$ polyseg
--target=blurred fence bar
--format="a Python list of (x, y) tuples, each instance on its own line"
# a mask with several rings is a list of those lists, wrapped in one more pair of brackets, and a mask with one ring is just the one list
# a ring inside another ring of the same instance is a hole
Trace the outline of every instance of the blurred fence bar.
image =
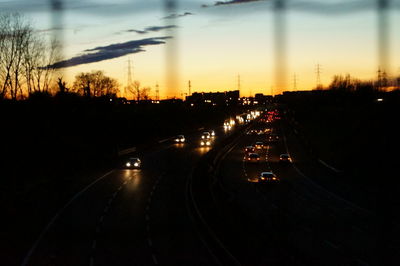
[(287, 59), (286, 57), (287, 53), (286, 49), (287, 45), (286, 32), (286, 20), (285, 16), (286, 6), (286, 0), (275, 0), (274, 5), (274, 48), (275, 54), (274, 52), (275, 68), (275, 84), (277, 90), (280, 91), (286, 88), (287, 76)]
[[(166, 46), (166, 67), (165, 71), (166, 75), (166, 86), (164, 95), (170, 97), (181, 96), (179, 95), (174, 95), (174, 92), (178, 91), (180, 86), (179, 81), (179, 59), (178, 32), (177, 21), (174, 15), (170, 17), (172, 18), (165, 20), (166, 26), (172, 25), (177, 26), (168, 28), (168, 36), (173, 37), (167, 41)], [(164, 4), (165, 16), (168, 16), (172, 14), (176, 14), (178, 11), (178, 0), (164, 0)]]

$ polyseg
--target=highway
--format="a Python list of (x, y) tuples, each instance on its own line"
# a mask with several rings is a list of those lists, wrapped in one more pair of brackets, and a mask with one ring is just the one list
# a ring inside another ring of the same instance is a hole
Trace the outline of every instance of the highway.
[[(349, 199), (319, 184), (314, 181), (332, 174), (329, 168), (315, 164), (300, 144), (297, 136), (282, 119), (268, 122), (252, 122), (251, 129), (269, 129), (280, 137), (275, 141), (267, 141), (267, 134), (233, 134), (228, 145), (219, 152), (212, 168), (204, 162), (211, 147), (199, 147), (199, 140), (202, 130), (186, 136), (187, 143), (181, 144), (166, 142), (142, 154), (142, 169), (129, 170), (118, 167), (101, 177), (89, 187), (74, 197), (49, 223), (27, 254), (22, 265), (269, 265), (379, 265), (382, 260), (378, 252), (377, 218), (373, 212), (354, 203)], [(243, 148), (257, 141), (263, 141), (266, 145), (259, 152), (261, 159), (259, 163), (251, 163), (243, 160)], [(277, 184), (248, 183), (248, 177), (256, 177), (263, 171), (273, 171), (282, 181)], [(228, 134), (220, 126), (216, 131), (216, 142), (220, 143)], [(279, 163), (279, 155), (283, 153), (289, 153), (293, 161), (287, 164)]]
[[(220, 183), (224, 190), (230, 191), (231, 197), (224, 201), (218, 201), (220, 211), (224, 213), (221, 217), (227, 217), (236, 214), (238, 218), (234, 220), (225, 220), (225, 227), (229, 227), (221, 237), (227, 239), (232, 238), (228, 231), (236, 230), (237, 234), (234, 238), (241, 238), (241, 243), (231, 239), (227, 242), (231, 244), (230, 248), (244, 265), (378, 265), (383, 261), (378, 248), (377, 223), (377, 217), (371, 212), (334, 193), (313, 181), (316, 177), (321, 178), (331, 175), (330, 169), (316, 166), (301, 148), (299, 141), (293, 132), (280, 120), (265, 124), (254, 125), (253, 129), (262, 129), (267, 127), (280, 136), (278, 141), (266, 142), (266, 136), (254, 134), (242, 136), (234, 148), (225, 158), (220, 167)], [(244, 147), (255, 143), (257, 141), (262, 141), (268, 145), (260, 151), (261, 159), (259, 163), (243, 162)], [(281, 179), (280, 184), (269, 184), (249, 183), (246, 178), (258, 176), (262, 171), (272, 171)], [(290, 153), (294, 162), (287, 164), (279, 163), (279, 154)], [(219, 227), (220, 232), (224, 231), (224, 227)], [(307, 174), (303, 173), (303, 168), (307, 170)]]
[[(75, 196), (74, 200), (69, 205), (62, 209), (54, 221), (50, 222), (48, 227), (26, 256), (22, 265), (159, 265), (214, 265), (214, 260), (201, 242), (188, 214), (186, 201), (187, 179), (197, 162), (210, 148), (206, 147), (199, 147), (199, 141), (201, 130), (186, 137), (188, 143), (180, 144), (166, 142), (143, 155), (142, 160), (142, 168), (130, 170), (119, 167), (106, 174), (81, 194)], [(221, 127), (216, 133), (216, 139), (223, 138), (225, 134)]]

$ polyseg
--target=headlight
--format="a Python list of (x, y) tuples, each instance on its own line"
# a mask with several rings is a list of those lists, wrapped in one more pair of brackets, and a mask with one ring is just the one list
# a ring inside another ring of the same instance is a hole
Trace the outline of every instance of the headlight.
[(203, 146), (204, 144), (203, 140), (200, 144)]
[(205, 138), (203, 134), (202, 139), (204, 139)]
[(276, 177), (272, 177), (273, 180), (276, 180)]
[(210, 145), (210, 142), (208, 141), (205, 143), (208, 145)]
[(126, 164), (127, 167), (130, 167), (131, 165), (128, 161)]
[(140, 166), (139, 165), (139, 163), (135, 162), (134, 165), (136, 167)]

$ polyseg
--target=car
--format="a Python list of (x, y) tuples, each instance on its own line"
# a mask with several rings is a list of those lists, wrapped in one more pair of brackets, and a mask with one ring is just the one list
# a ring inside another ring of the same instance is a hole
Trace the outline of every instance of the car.
[(211, 137), (211, 136), (210, 132), (206, 131), (202, 133), (201, 138), (202, 139), (210, 139)]
[(200, 144), (200, 146), (211, 146), (212, 145), (212, 141), (209, 139), (201, 139)]
[(255, 150), (254, 146), (246, 146), (244, 150), (245, 154), (247, 154), (255, 152)]
[(254, 129), (250, 130), (246, 133), (249, 135), (258, 135), (258, 131), (259, 132), (257, 129)]
[(216, 137), (215, 136), (215, 131), (214, 130), (210, 130), (209, 132), (212, 138)]
[(268, 171), (266, 172), (262, 172), (258, 178), (260, 183), (276, 183), (280, 182), (280, 180), (272, 171)]
[(173, 140), (177, 143), (184, 143), (185, 142), (185, 138), (184, 135), (179, 135)]
[(279, 158), (279, 161), (282, 163), (290, 163), (292, 161), (290, 155), (288, 154), (281, 154)]
[(245, 154), (244, 160), (247, 162), (254, 162), (256, 163), (260, 162), (260, 155), (256, 153), (250, 153), (246, 155)]
[(259, 150), (264, 148), (264, 143), (262, 142), (256, 142), (254, 146), (255, 148)]
[(135, 169), (136, 167), (136, 169), (141, 167), (141, 160), (138, 158), (130, 157), (132, 158), (128, 158), (125, 163), (125, 167), (127, 168), (131, 168)]
[(276, 134), (270, 134), (268, 138), (269, 141), (278, 141), (279, 140), (279, 136)]

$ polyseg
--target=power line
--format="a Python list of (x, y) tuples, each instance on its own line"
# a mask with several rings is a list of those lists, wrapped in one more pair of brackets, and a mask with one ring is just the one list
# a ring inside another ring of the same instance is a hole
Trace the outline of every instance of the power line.
[(316, 74), (316, 87), (317, 89), (321, 87), (322, 86), (321, 83), (321, 76), (320, 78), (322, 70), (322, 69), (320, 64), (318, 64), (317, 63), (315, 72)]
[(241, 84), (240, 79), (240, 75), (238, 75), (238, 85), (237, 83), (238, 87), (239, 94), (240, 96)]
[(157, 81), (156, 86), (156, 100), (159, 101), (159, 85)]
[(127, 83), (127, 87), (126, 85), (124, 93), (125, 95), (123, 96), (127, 97), (128, 95), (128, 93), (132, 87), (133, 83), (132, 78), (133, 75), (132, 72), (131, 59), (129, 59), (128, 62), (128, 66)]

